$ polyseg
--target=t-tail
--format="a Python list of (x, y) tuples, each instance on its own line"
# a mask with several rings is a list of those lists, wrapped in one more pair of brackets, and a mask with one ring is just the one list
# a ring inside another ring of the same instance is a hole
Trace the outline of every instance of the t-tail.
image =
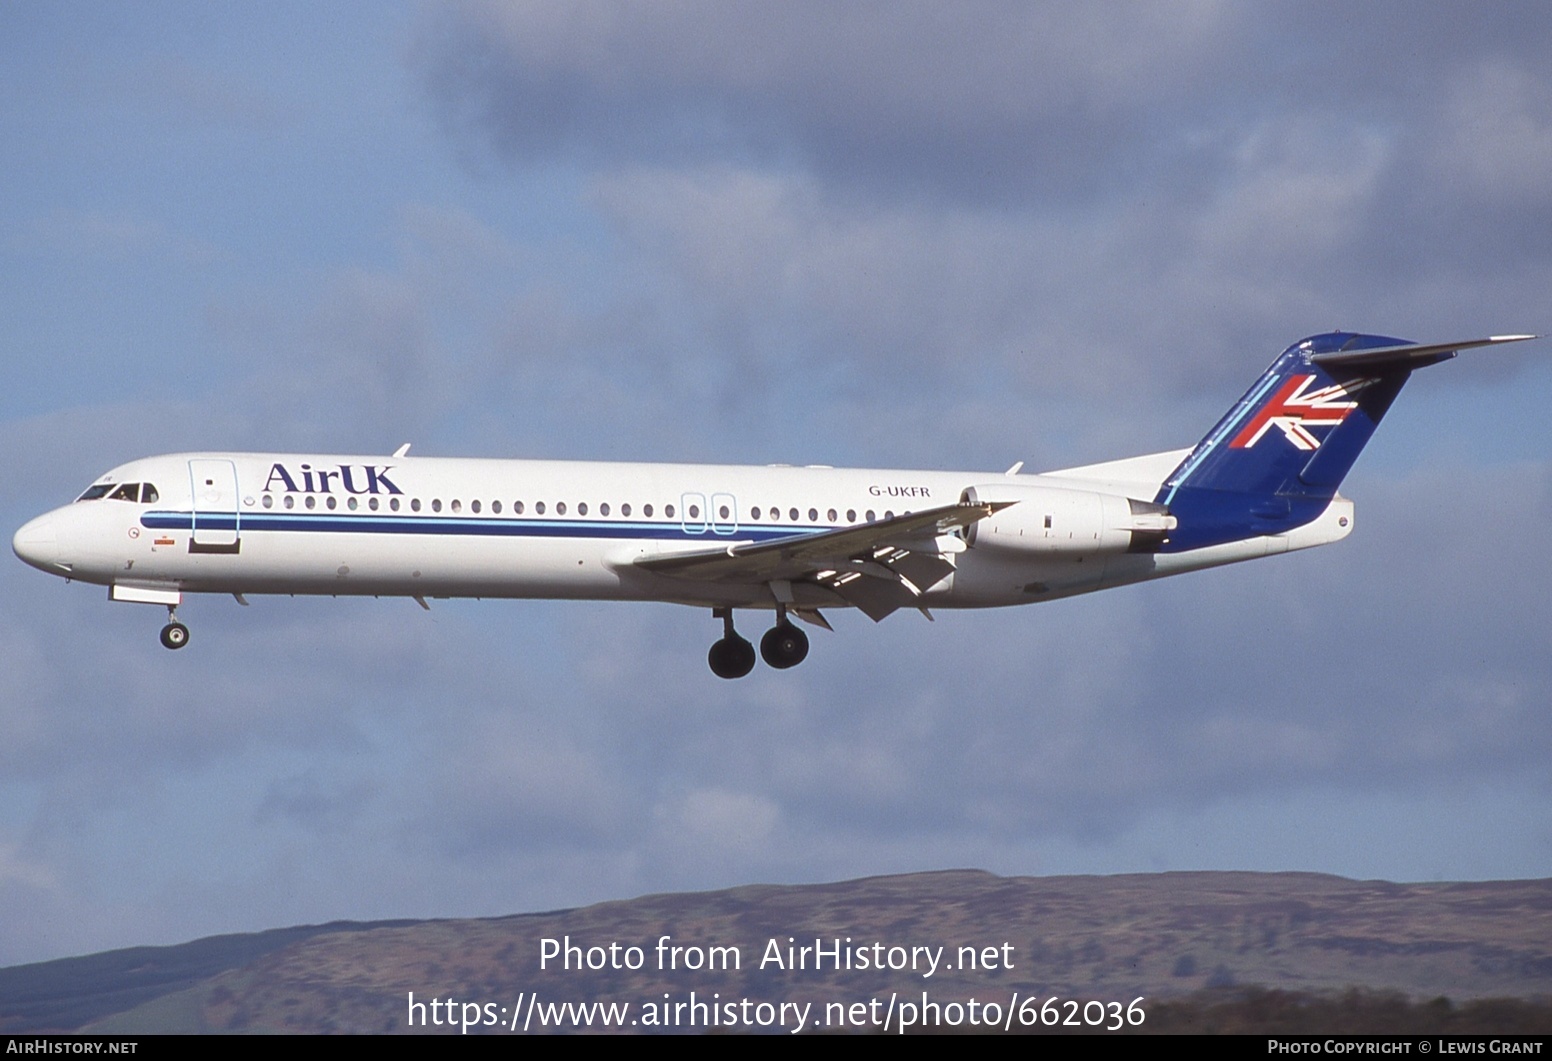
[(1329, 507), (1340, 484), (1413, 371), (1454, 357), (1459, 350), (1536, 338), (1529, 335), (1510, 335), (1446, 344), (1417, 344), (1383, 336), (1336, 332), (1308, 338), (1289, 347), (1164, 482), (1156, 499), (1178, 521), (1160, 551), (1175, 552), (1285, 532), (1315, 520)]

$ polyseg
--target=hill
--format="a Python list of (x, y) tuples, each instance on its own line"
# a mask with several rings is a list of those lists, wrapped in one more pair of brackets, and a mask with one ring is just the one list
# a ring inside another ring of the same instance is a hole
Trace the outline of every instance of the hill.
[(570, 910), (485, 919), (318, 926), (253, 937), (232, 937), (0, 970), (0, 1031), (32, 1031), (67, 1026), (108, 1033), (171, 1031), (406, 1031), (411, 1018), (430, 1032), (469, 1023), (471, 1031), (492, 1030), (560, 1003), (626, 1002), (638, 1026), (716, 1025), (746, 998), (775, 1026), (808, 1005), (806, 1027), (827, 1016), (861, 1030), (875, 1026), (883, 1007), (981, 1000), (1007, 1011), (1027, 998), (1127, 1003), (1144, 997), (1143, 1009), (1245, 988), (1322, 998), (1354, 988), (1394, 1001), (1552, 998), (1552, 881), (1399, 884), (1319, 875), (1205, 872), (1097, 877), (1002, 878), (978, 871), (947, 871), (798, 886), (749, 886), (708, 893), (649, 896)]

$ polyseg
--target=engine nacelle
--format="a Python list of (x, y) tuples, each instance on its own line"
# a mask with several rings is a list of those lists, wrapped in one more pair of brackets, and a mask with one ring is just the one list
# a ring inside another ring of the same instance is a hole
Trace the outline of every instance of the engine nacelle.
[(967, 527), (965, 537), (970, 548), (1035, 556), (1083, 555), (1157, 551), (1177, 523), (1165, 506), (1112, 494), (1015, 483), (990, 483), (965, 489), (962, 499), (971, 503), (1012, 502), (1008, 507)]

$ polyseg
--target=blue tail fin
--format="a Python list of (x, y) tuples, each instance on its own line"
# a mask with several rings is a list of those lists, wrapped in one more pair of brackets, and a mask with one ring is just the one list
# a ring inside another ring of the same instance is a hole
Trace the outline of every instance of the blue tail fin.
[(1291, 530), (1319, 517), (1414, 369), (1452, 358), (1461, 349), (1533, 337), (1504, 336), (1452, 344), (1422, 345), (1382, 336), (1338, 332), (1310, 337), (1288, 348), (1167, 479), (1156, 498), (1178, 521), (1162, 551), (1173, 552)]

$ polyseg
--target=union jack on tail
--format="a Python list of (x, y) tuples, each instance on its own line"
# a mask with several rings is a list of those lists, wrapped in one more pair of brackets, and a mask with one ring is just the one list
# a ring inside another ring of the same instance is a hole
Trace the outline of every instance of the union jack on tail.
[(1413, 370), (1452, 358), (1459, 350), (1535, 338), (1527, 335), (1509, 335), (1449, 344), (1416, 344), (1385, 336), (1335, 332), (1310, 337), (1289, 347), (1164, 482), (1156, 499), (1178, 521), (1163, 550), (1183, 551), (1254, 536), (1278, 534), (1313, 521), (1330, 504), (1339, 485)]

